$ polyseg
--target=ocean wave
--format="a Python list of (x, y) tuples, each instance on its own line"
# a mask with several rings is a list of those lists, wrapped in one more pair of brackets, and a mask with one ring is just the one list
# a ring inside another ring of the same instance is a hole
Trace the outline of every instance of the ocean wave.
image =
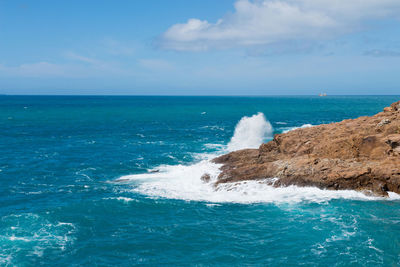
[(225, 129), (226, 128), (216, 125), (212, 125), (214, 126), (203, 126), (199, 128), (202, 129), (209, 129), (213, 130), (224, 131)]
[(283, 129), (282, 133), (286, 133), (290, 131), (298, 129), (311, 127), (315, 125), (309, 124), (302, 124), (304, 125), (293, 127), (286, 127), (281, 129)]
[(109, 197), (107, 198), (102, 198), (105, 200), (114, 200), (121, 201), (125, 203), (128, 203), (133, 201), (136, 202), (136, 200), (128, 197)]
[(208, 149), (218, 150), (222, 150), (225, 149), (226, 145), (222, 144), (218, 144), (208, 143), (209, 144), (205, 144), (204, 147)]
[[(211, 159), (223, 153), (245, 148), (258, 148), (264, 141), (272, 136), (272, 128), (262, 112), (250, 117), (243, 117), (236, 126), (233, 137), (227, 145), (220, 145), (212, 146), (206, 143), (207, 147), (219, 148), (215, 153), (201, 153), (196, 156), (198, 162), (188, 165), (162, 165), (152, 169), (145, 173), (123, 176), (115, 181), (120, 182), (128, 182), (133, 186), (132, 191), (138, 193), (157, 198), (158, 197), (191, 201), (203, 201), (213, 203), (224, 203), (228, 202), (235, 203), (288, 203), (311, 202), (321, 203), (336, 199), (372, 200), (393, 199), (400, 199), (400, 196), (394, 193), (390, 193), (388, 198), (368, 196), (360, 192), (349, 190), (336, 191), (319, 189), (314, 187), (299, 187), (295, 186), (283, 187), (273, 187), (271, 178), (255, 181), (247, 181), (215, 185), (219, 174), (221, 165), (213, 163)], [(211, 177), (209, 182), (205, 183), (200, 179), (205, 173)], [(311, 127), (311, 124), (306, 124), (300, 127), (292, 127), (289, 129)]]
[(67, 222), (51, 222), (38, 214), (28, 213), (26, 214), (14, 214), (5, 216), (1, 218), (0, 235), (0, 264), (9, 265), (13, 265), (17, 264), (16, 260), (22, 256), (26, 256), (26, 252), (32, 256), (42, 257), (46, 249), (50, 247), (54, 250), (62, 252), (75, 241), (74, 233), (76, 232), (76, 228), (74, 224)]
[[(369, 196), (357, 191), (349, 190), (325, 190), (314, 187), (300, 187), (296, 186), (280, 187), (275, 187), (271, 184), (270, 179), (266, 179), (257, 181), (247, 181), (231, 183), (226, 183), (215, 186), (212, 183), (216, 178), (217, 171), (214, 166), (214, 172), (211, 179), (211, 183), (203, 183), (200, 178), (204, 171), (210, 174), (210, 168), (203, 163), (192, 166), (168, 167), (171, 171), (153, 174), (125, 176), (120, 178), (138, 182), (131, 191), (156, 198), (160, 197), (164, 198), (175, 199), (190, 201), (202, 201), (216, 203), (228, 203), (226, 202), (247, 204), (256, 203), (290, 203), (309, 202), (322, 203), (337, 199), (368, 200), (385, 200), (383, 199), (395, 200), (400, 198), (400, 196), (394, 193), (390, 193), (388, 198)], [(202, 165), (206, 168), (200, 168), (196, 171), (194, 166)]]
[(245, 116), (241, 119), (235, 127), (234, 134), (227, 146), (229, 151), (234, 151), (247, 148), (257, 148), (267, 139), (272, 137), (273, 129), (269, 121), (265, 117), (263, 113), (259, 113), (250, 117)]

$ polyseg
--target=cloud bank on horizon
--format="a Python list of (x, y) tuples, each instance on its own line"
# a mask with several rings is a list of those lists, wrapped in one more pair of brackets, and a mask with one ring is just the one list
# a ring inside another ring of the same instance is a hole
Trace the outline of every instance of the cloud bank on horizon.
[(160, 38), (160, 47), (170, 50), (187, 51), (202, 51), (214, 48), (220, 49), (234, 47), (243, 47), (272, 44), (277, 42), (297, 40), (318, 40), (335, 37), (339, 35), (361, 30), (365, 27), (364, 22), (371, 20), (393, 18), (400, 18), (400, 0), (332, 0), (328, 1), (314, 0), (237, 0), (234, 5), (234, 12), (226, 15), (215, 22), (193, 18), (184, 23), (172, 25)]

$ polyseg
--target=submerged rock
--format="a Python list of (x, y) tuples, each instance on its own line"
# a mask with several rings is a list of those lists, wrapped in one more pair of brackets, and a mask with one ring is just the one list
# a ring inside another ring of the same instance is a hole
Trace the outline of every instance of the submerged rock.
[(384, 109), (384, 111), (373, 116), (346, 120), (336, 123), (327, 124), (306, 128), (301, 128), (282, 134), (275, 135), (273, 140), (262, 145), (257, 149), (248, 149), (236, 151), (216, 158), (212, 162), (223, 164), (217, 183), (235, 182), (246, 180), (254, 180), (274, 177), (279, 178), (273, 186), (287, 186), (291, 185), (304, 186), (314, 186), (324, 189), (341, 190), (348, 189), (368, 192), (375, 195), (386, 196), (388, 191), (400, 193), (400, 101)]
[(203, 174), (200, 179), (205, 183), (206, 183), (210, 182), (211, 178), (211, 176), (207, 173), (205, 174)]

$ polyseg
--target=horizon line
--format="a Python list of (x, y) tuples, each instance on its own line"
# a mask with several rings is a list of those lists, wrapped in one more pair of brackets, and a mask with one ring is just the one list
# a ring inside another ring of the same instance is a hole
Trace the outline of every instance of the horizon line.
[(250, 95), (243, 94), (227, 95), (210, 95), (190, 94), (184, 95), (186, 94), (6, 94), (0, 93), (0, 96), (78, 96), (76, 97), (83, 96), (120, 96), (143, 97), (284, 97), (307, 96), (312, 96), (319, 97), (323, 98), (333, 96), (400, 96), (400, 94), (330, 94), (323, 96), (318, 95), (320, 94), (286, 94), (278, 95), (280, 94)]

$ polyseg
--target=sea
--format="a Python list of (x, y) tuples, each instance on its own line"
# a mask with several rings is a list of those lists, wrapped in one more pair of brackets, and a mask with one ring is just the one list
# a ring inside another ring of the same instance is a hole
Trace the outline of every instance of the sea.
[[(262, 180), (214, 186), (220, 166), (209, 161), (214, 157), (243, 148), (256, 148), (262, 143), (272, 139), (273, 135), (297, 128), (335, 122), (381, 112), (385, 106), (399, 100), (400, 96), (279, 96), (257, 97), (143, 96), (14, 96), (2, 95), (0, 99), (0, 266), (400, 266), (400, 196), (392, 192), (389, 198), (371, 197), (355, 191), (330, 191), (309, 187), (273, 188)], [(211, 175), (211, 183), (204, 183), (200, 178), (205, 172)]]

